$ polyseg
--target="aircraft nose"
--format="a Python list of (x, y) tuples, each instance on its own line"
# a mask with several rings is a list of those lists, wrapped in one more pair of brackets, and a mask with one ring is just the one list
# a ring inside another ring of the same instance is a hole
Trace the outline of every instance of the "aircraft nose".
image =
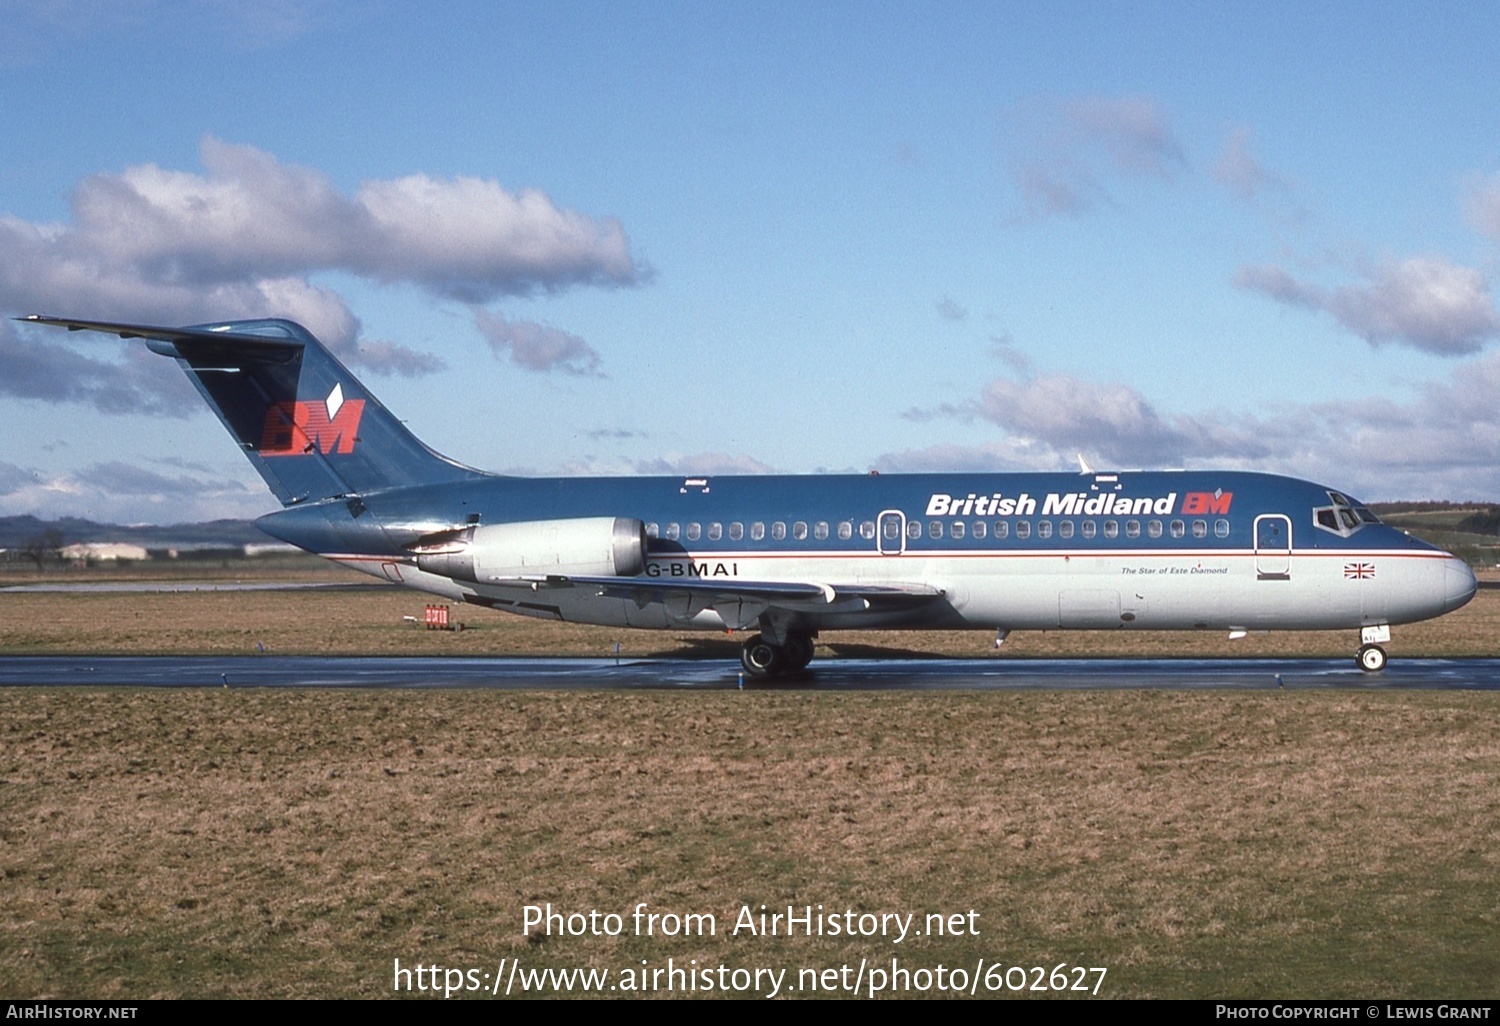
[(1470, 567), (1462, 560), (1450, 557), (1446, 562), (1445, 579), (1445, 596), (1444, 611), (1450, 611), (1458, 608), (1469, 602), (1477, 591), (1477, 581)]

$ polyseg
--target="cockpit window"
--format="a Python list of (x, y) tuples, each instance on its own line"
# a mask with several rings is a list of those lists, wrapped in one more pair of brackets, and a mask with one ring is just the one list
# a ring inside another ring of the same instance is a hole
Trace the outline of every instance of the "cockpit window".
[(1338, 492), (1328, 491), (1328, 495), (1332, 505), (1314, 508), (1313, 513), (1313, 520), (1316, 527), (1344, 537), (1349, 537), (1367, 524), (1379, 524), (1379, 520), (1373, 512), (1362, 506), (1358, 506), (1348, 497)]

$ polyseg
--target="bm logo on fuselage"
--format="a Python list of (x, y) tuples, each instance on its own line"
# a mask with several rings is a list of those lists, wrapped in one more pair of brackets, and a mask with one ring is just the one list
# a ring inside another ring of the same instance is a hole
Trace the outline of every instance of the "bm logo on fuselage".
[(337, 385), (326, 400), (295, 401), (278, 403), (268, 408), (258, 451), (261, 456), (289, 456), (310, 454), (316, 450), (324, 455), (352, 453), (365, 403), (362, 399), (343, 399), (341, 387)]

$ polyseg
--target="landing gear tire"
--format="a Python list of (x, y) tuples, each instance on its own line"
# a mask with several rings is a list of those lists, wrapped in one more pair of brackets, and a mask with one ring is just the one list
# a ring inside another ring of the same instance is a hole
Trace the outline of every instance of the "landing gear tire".
[(784, 649), (786, 657), (786, 670), (793, 672), (805, 669), (813, 659), (815, 650), (813, 638), (803, 634), (793, 634), (788, 636)]
[(749, 676), (757, 678), (768, 678), (784, 672), (788, 665), (787, 655), (783, 648), (765, 640), (761, 633), (750, 637), (743, 645), (741, 655), (742, 666)]
[(1383, 670), (1387, 662), (1387, 656), (1384, 650), (1378, 645), (1365, 645), (1360, 648), (1356, 656), (1357, 665), (1366, 672), (1377, 672)]

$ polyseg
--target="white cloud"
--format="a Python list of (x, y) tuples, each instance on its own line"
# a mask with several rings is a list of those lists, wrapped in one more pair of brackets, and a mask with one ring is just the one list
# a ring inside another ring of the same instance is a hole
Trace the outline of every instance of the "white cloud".
[(1106, 182), (1112, 176), (1170, 181), (1187, 165), (1186, 156), (1159, 105), (1148, 97), (1090, 97), (1038, 108), (1012, 121), (1018, 141), (1011, 159), (1011, 177), (1021, 195), (1026, 214), (1034, 217), (1079, 213), (1115, 203)]
[(670, 476), (757, 475), (775, 473), (774, 468), (749, 455), (723, 452), (706, 452), (689, 455), (669, 455), (636, 459), (624, 458), (602, 458), (590, 455), (569, 461), (560, 471), (566, 476), (618, 476), (623, 475)]
[(949, 405), (950, 410), (964, 410), (1005, 430), (1005, 437), (995, 442), (940, 446), (883, 455), (875, 466), (886, 471), (1066, 470), (1075, 468), (1077, 452), (1102, 469), (1193, 467), (1257, 470), (1297, 475), (1347, 489), (1368, 499), (1413, 498), (1500, 499), (1500, 406), (1492, 399), (1500, 390), (1500, 356), (1497, 352), (1455, 369), (1447, 381), (1430, 384), (1409, 404), (1355, 396), (1346, 401), (1279, 407), (1243, 416), (1220, 413), (1164, 414), (1131, 387), (1056, 376), (1021, 382), (1002, 379), (989, 383), (977, 400)]
[(1416, 257), (1380, 268), (1367, 276), (1367, 283), (1326, 289), (1298, 279), (1277, 267), (1243, 267), (1234, 275), (1236, 285), (1291, 305), (1322, 310), (1332, 315), (1342, 326), (1374, 345), (1399, 344), (1444, 356), (1473, 354), (1500, 335), (1500, 319), (1486, 277), (1476, 269), (1460, 266), (1439, 257)]
[(1250, 200), (1266, 190), (1286, 188), (1284, 180), (1266, 168), (1252, 151), (1253, 133), (1248, 127), (1240, 126), (1231, 131), (1211, 171), (1213, 178), (1242, 199)]
[(200, 472), (170, 475), (121, 462), (101, 462), (75, 472), (54, 475), (0, 463), (0, 505), (11, 514), (29, 514), (48, 519), (71, 515), (113, 523), (184, 523), (226, 518), (249, 518), (268, 512), (276, 503), (264, 489), (238, 480), (217, 478)]
[(1011, 471), (1054, 471), (1062, 468), (1058, 451), (1034, 439), (1013, 437), (981, 445), (943, 444), (881, 455), (874, 463), (874, 469), (886, 473), (966, 472), (979, 473)]
[(631, 285), (641, 277), (619, 223), (557, 208), (545, 194), (532, 189), (513, 194), (494, 181), (468, 177), (437, 179), (421, 174), (364, 182), (352, 197), (342, 194), (321, 171), (281, 163), (265, 151), (206, 138), (200, 148), (205, 175), (141, 165), (115, 175), (96, 175), (81, 183), (74, 197), (72, 226), (34, 226), (34, 253), (132, 272), (132, 276), (160, 284), (210, 285), (340, 270), (383, 282), (413, 282), (440, 296), (472, 302), (581, 285)]
[(348, 268), (380, 280), (412, 280), (438, 294), (470, 302), (579, 285), (632, 285), (642, 278), (620, 224), (612, 219), (594, 220), (576, 212), (559, 210), (544, 193), (532, 189), (513, 195), (494, 182), (467, 177), (447, 181), (416, 175), (391, 181), (365, 183), (354, 201), (371, 245), (347, 254)]
[(1118, 170), (1125, 172), (1143, 174), (1165, 179), (1173, 177), (1186, 163), (1185, 155), (1167, 123), (1166, 117), (1155, 101), (1145, 97), (1095, 97), (1072, 101), (1063, 110), (1072, 134), (1083, 143), (1102, 146)]
[(598, 370), (601, 360), (598, 353), (580, 337), (559, 329), (524, 320), (510, 321), (501, 314), (476, 307), (474, 314), (476, 325), (497, 357), (508, 357), (510, 361), (529, 370), (544, 372), (558, 369), (576, 376), (600, 376)]
[(107, 353), (116, 359), (101, 359), (84, 355), (65, 345), (40, 341), (30, 332), (23, 336), (9, 320), (0, 320), (0, 394), (43, 401), (85, 403), (110, 414), (142, 413), (183, 417), (202, 406), (187, 379), (172, 363), (137, 346), (108, 346)]
[[(264, 151), (207, 138), (201, 143), (202, 173), (144, 165), (89, 177), (76, 187), (70, 222), (42, 224), (0, 213), (0, 310), (124, 321), (178, 324), (277, 315), (300, 321), (355, 369), (415, 376), (441, 369), (442, 359), (386, 341), (360, 339), (360, 324), (341, 295), (308, 279), (318, 272), (342, 272), (384, 283), (409, 282), (439, 297), (474, 301), (584, 286), (630, 286), (643, 279), (619, 223), (559, 208), (539, 190), (511, 193), (494, 181), (468, 177), (438, 179), (422, 174), (365, 183), (350, 197), (317, 170), (282, 163)], [(0, 332), (0, 345), (24, 364), (25, 373), (0, 375), (0, 392), (57, 401), (84, 401), (114, 411), (157, 408), (177, 393), (169, 381), (171, 365), (109, 380), (114, 363), (81, 357), (42, 333)], [(527, 367), (547, 364), (547, 346), (562, 347), (551, 363), (575, 373), (597, 373), (598, 355), (574, 336), (545, 336), (546, 329), (513, 340), (512, 357)]]

